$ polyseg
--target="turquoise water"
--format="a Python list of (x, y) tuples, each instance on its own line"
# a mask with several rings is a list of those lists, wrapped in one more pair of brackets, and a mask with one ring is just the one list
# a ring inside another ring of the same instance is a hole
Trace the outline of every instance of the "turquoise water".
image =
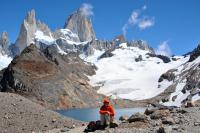
[[(57, 112), (65, 116), (73, 118), (79, 120), (84, 121), (86, 122), (99, 120), (99, 108), (88, 108), (84, 109), (73, 109), (61, 110), (57, 110)], [(128, 116), (128, 117), (137, 112), (139, 112), (143, 113), (145, 109), (146, 108), (117, 108), (116, 110), (115, 108), (116, 114), (115, 119), (117, 119), (118, 120), (120, 116), (124, 115)]]

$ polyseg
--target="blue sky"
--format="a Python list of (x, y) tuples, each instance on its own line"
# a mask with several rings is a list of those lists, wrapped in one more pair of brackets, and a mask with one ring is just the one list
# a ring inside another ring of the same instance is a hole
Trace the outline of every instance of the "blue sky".
[(1, 0), (0, 3), (1, 4), (0, 13), (1, 18), (0, 23), (0, 32), (5, 31), (9, 33), (10, 38), (12, 42), (15, 42), (19, 32), (20, 26), (27, 12), (32, 9), (35, 9), (37, 18), (44, 22), (53, 30), (63, 27), (65, 21), (70, 14), (78, 8), (84, 3), (90, 4), (93, 8), (90, 11), (94, 13), (89, 17), (91, 17), (96, 35), (98, 39), (107, 39), (111, 40), (116, 36), (123, 33), (123, 31), (126, 32), (126, 36), (127, 40), (134, 40), (141, 39), (145, 40), (154, 48), (159, 48), (161, 50), (167, 51), (168, 53), (179, 54), (183, 54), (195, 48), (200, 41), (200, 1), (198, 0), (83, 0), (21, 0)]

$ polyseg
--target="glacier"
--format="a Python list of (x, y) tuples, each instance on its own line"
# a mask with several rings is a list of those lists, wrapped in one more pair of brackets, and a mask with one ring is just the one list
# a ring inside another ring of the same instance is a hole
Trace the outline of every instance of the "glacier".
[[(100, 88), (97, 92), (105, 95), (110, 96), (113, 98), (118, 98), (134, 100), (140, 100), (154, 97), (165, 90), (171, 83), (171, 82), (166, 81), (159, 84), (158, 81), (159, 77), (168, 70), (172, 68), (177, 67), (186, 62), (188, 59), (181, 56), (176, 57), (181, 59), (176, 61), (172, 61), (168, 63), (164, 63), (161, 59), (154, 57), (153, 58), (146, 55), (149, 51), (142, 50), (136, 47), (129, 47), (124, 43), (119, 45), (120, 47), (116, 49), (112, 52), (115, 56), (101, 59), (97, 58), (103, 53), (99, 51), (95, 51), (95, 54), (84, 59), (87, 61), (93, 63), (97, 66), (98, 70), (96, 71), (96, 75), (90, 76), (90, 83), (94, 86), (99, 86)], [(134, 60), (141, 55), (144, 60), (137, 62)]]

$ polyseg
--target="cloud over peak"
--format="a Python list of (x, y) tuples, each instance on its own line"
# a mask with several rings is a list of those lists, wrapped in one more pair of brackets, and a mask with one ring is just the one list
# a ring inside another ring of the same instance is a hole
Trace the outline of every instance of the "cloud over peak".
[(143, 30), (144, 29), (148, 28), (149, 27), (153, 26), (155, 21), (154, 22), (154, 17), (147, 17), (142, 19), (141, 19), (139, 23), (138, 22), (138, 27)]
[(91, 4), (87, 3), (83, 3), (80, 8), (81, 13), (86, 16), (88, 17), (94, 15), (93, 10), (93, 6)]
[(168, 41), (164, 41), (160, 43), (160, 46), (159, 44), (156, 50), (156, 54), (164, 55), (167, 56), (171, 56), (172, 54), (171, 50), (168, 43), (170, 41), (166, 40)]

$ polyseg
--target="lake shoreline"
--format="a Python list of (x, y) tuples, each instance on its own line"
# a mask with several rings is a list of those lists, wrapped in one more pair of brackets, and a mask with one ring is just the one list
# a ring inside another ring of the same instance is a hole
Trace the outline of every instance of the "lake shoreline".
[[(57, 112), (64, 116), (72, 118), (78, 120), (86, 122), (95, 121), (99, 120), (100, 115), (99, 114), (99, 109), (101, 108), (83, 108), (81, 109), (68, 109), (56, 110), (56, 112)], [(132, 108), (125, 108), (119, 107), (121, 108), (115, 108), (115, 115), (116, 113), (115, 119), (117, 119), (118, 120), (120, 116), (128, 116), (133, 114), (134, 113), (138, 112), (142, 113), (144, 112), (146, 108), (142, 107)]]
[[(144, 113), (140, 113), (132, 114), (128, 119), (123, 121), (119, 121), (119, 127), (115, 128), (107, 128), (104, 130), (96, 130), (95, 133), (109, 133), (113, 132), (118, 133), (130, 133), (134, 132), (135, 133), (144, 133), (148, 132), (159, 133), (171, 132), (176, 133), (182, 132), (186, 133), (190, 132), (191, 133), (195, 133), (199, 132), (200, 123), (199, 118), (200, 120), (200, 107), (191, 107), (187, 108), (183, 107), (179, 108), (172, 108), (168, 107), (170, 108), (155, 108), (147, 109)], [(86, 126), (85, 125), (83, 126), (75, 127), (71, 129), (65, 131), (62, 129), (54, 129), (49, 131), (48, 133), (54, 133), (54, 131), (58, 132), (63, 130), (64, 132), (65, 133), (79, 133), (83, 132)]]

